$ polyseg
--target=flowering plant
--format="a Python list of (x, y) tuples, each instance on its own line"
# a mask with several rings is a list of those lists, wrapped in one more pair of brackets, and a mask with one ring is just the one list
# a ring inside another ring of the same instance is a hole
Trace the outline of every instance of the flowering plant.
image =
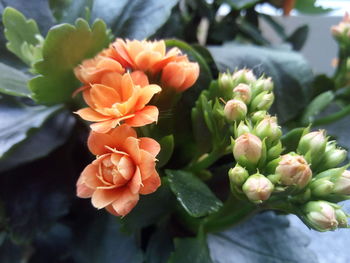
[[(256, 246), (259, 253), (264, 244), (253, 244), (258, 235), (271, 250), (260, 254), (268, 259), (314, 262), (312, 254), (298, 252), (307, 250), (303, 242), (280, 254), (273, 250), (273, 242), (283, 243), (283, 236), (293, 237), (287, 225), (284, 217), (275, 214), (295, 215), (310, 229), (322, 232), (348, 227), (348, 216), (340, 203), (350, 197), (350, 174), (346, 150), (324, 129), (315, 127), (336, 121), (348, 114), (349, 64), (349, 16), (331, 30), (340, 50), (335, 77), (314, 76), (306, 61), (295, 51), (276, 50), (239, 43), (206, 47), (174, 39), (158, 40), (170, 24), (156, 25), (146, 36), (127, 24), (133, 23), (123, 18), (123, 11), (141, 10), (142, 3), (131, 1), (131, 7), (110, 6), (119, 15), (112, 18), (101, 9), (97, 0), (83, 18), (79, 18), (73, 23), (63, 23), (52, 26), (43, 37), (35, 20), (29, 19), (11, 6), (3, 9), (2, 18), (7, 51), (3, 53), (6, 63), (0, 63), (0, 115), (2, 120), (0, 134), (0, 190), (0, 258), (7, 262), (148, 262), (186, 263), (191, 262), (234, 262), (227, 256), (220, 255), (220, 243), (228, 229), (235, 231), (228, 243), (236, 256), (254, 263), (254, 255), (247, 247)], [(67, 10), (76, 10), (73, 3), (66, 9), (53, 0), (51, 6), (57, 21), (71, 22), (74, 15)], [(287, 15), (298, 1), (271, 1), (272, 5), (282, 7)], [(319, 113), (336, 102), (341, 109), (328, 115)], [(258, 1), (247, 1), (247, 6), (232, 6), (233, 10), (251, 10)], [(169, 12), (173, 7), (178, 8), (176, 0), (162, 6)], [(155, 32), (156, 40), (135, 40), (146, 37)], [(254, 38), (243, 32), (240, 36), (254, 43)], [(251, 218), (256, 221), (247, 228), (243, 225)], [(97, 19), (89, 25), (90, 16)]]

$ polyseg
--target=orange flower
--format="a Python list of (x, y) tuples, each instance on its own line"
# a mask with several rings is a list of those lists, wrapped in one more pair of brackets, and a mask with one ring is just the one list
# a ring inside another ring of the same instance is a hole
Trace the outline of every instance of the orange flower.
[(150, 41), (142, 40), (144, 41), (131, 40), (133, 41), (127, 40), (118, 39), (112, 44), (116, 52), (110, 52), (109, 54), (115, 59), (119, 62), (125, 67), (129, 67), (135, 70), (140, 70), (148, 73), (155, 74), (159, 72), (165, 65), (179, 57), (181, 52), (178, 48), (173, 48), (166, 53), (166, 46), (164, 41)]
[[(93, 122), (97, 122), (90, 126), (92, 130), (101, 133), (106, 133), (121, 123), (122, 121), (131, 126), (138, 127), (157, 121), (159, 112), (156, 106), (146, 105), (156, 93), (160, 92), (161, 88), (157, 85), (147, 85), (143, 87), (134, 84), (129, 73), (122, 75), (113, 72), (104, 75), (100, 84), (92, 84), (91, 87), (83, 90), (83, 95), (85, 102), (91, 107), (83, 108), (76, 112), (81, 117), (85, 120)], [(134, 77), (144, 84), (147, 84), (145, 79), (139, 74)]]
[(162, 84), (166, 87), (174, 88), (176, 91), (180, 92), (184, 91), (190, 87), (195, 83), (198, 78), (199, 74), (199, 67), (197, 63), (189, 62), (188, 58), (184, 56), (176, 61), (170, 62), (164, 67), (162, 72), (161, 79)]
[(96, 159), (84, 169), (77, 182), (77, 196), (83, 198), (91, 198), (93, 206), (99, 209), (104, 208), (111, 213), (118, 216), (124, 216), (130, 212), (137, 203), (139, 199), (139, 194), (145, 195), (152, 193), (157, 190), (161, 183), (160, 178), (155, 168), (155, 156), (160, 152), (160, 145), (154, 140), (150, 138), (138, 138), (134, 129), (126, 125), (121, 125), (107, 134), (96, 133), (92, 131), (88, 140), (88, 147), (93, 154), (97, 155)]
[(104, 74), (110, 72), (116, 72), (122, 74), (126, 71), (125, 70), (120, 63), (111, 58), (102, 55), (98, 55), (91, 59), (84, 60), (83, 63), (74, 69), (74, 72), (77, 78), (83, 83), (88, 85), (90, 84), (99, 83)]

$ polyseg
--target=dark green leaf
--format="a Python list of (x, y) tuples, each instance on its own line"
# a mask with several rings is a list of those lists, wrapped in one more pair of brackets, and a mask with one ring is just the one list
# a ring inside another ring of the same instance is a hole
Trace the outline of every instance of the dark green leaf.
[(146, 251), (145, 260), (145, 262), (150, 263), (166, 263), (169, 258), (170, 255), (174, 248), (173, 249), (173, 244), (171, 236), (169, 232), (169, 228), (165, 226), (160, 226), (157, 230), (151, 237), (148, 244)]
[(316, 5), (316, 0), (296, 0), (296, 2), (294, 8), (301, 13), (310, 14), (320, 14), (327, 13), (333, 10), (334, 9), (328, 8), (324, 8), (321, 6)]
[(98, 52), (108, 45), (109, 41), (106, 30), (106, 26), (103, 21), (99, 20), (94, 23), (91, 29), (86, 21), (82, 19), (77, 19), (75, 26), (64, 24), (54, 27), (49, 31), (44, 43), (43, 50), (43, 60), (36, 63), (34, 67), (41, 75), (34, 78), (28, 83), (33, 93), (33, 97), (38, 103), (51, 105), (70, 101), (74, 90), (79, 87), (79, 81), (74, 77), (73, 69), (85, 59), (92, 57)]
[(334, 90), (335, 88), (335, 84), (333, 79), (324, 74), (316, 76), (314, 80), (312, 90), (313, 88), (312, 97), (315, 97), (320, 94), (330, 90)]
[(290, 227), (287, 219), (283, 216), (277, 216), (271, 212), (256, 216), (252, 219), (230, 230), (220, 233), (208, 235), (208, 243), (213, 261), (219, 263), (226, 263), (237, 262), (272, 262), (270, 263), (300, 262), (317, 263), (316, 257), (307, 247), (309, 242), (308, 238), (297, 229)]
[(313, 99), (310, 103), (306, 108), (302, 116), (301, 117), (300, 121), (302, 125), (307, 125), (315, 120), (315, 117), (323, 110), (333, 101), (335, 96), (333, 92), (331, 91), (327, 91), (323, 93), (322, 93)]
[(200, 217), (208, 215), (218, 211), (222, 205), (222, 203), (212, 192), (207, 185), (194, 175), (192, 173), (179, 170), (166, 170), (171, 189), (176, 196), (178, 200), (183, 207), (187, 212), (187, 213), (193, 217)]
[(35, 37), (40, 34), (38, 27), (35, 21), (32, 19), (27, 20), (22, 13), (13, 8), (7, 7), (3, 13), (3, 21), (5, 28), (4, 34), (8, 41), (7, 48), (27, 64), (30, 65), (32, 61), (23, 51), (23, 45), (26, 41), (27, 44), (35, 46), (35, 45), (39, 44), (39, 40)]
[(161, 151), (160, 152), (157, 156), (158, 161), (157, 166), (160, 168), (167, 164), (171, 157), (174, 149), (174, 136), (172, 135), (167, 135), (169, 136), (165, 136), (159, 140), (159, 143), (161, 147)]
[(5, 98), (0, 99), (0, 117), (1, 121), (0, 134), (0, 158), (4, 158), (6, 153), (12, 148), (27, 138), (33, 130), (38, 128), (42, 126), (46, 119), (56, 112), (61, 109), (61, 106), (48, 107), (42, 106), (27, 106), (23, 104), (18, 103), (7, 97), (3, 97)]
[(257, 27), (249, 22), (241, 18), (237, 24), (237, 26), (241, 33), (246, 36), (250, 38), (249, 39), (253, 41), (254, 44), (261, 45), (266, 45), (266, 46), (270, 44), (270, 42), (266, 39), (264, 37)]
[(283, 147), (286, 149), (283, 151), (287, 153), (292, 151), (296, 151), (297, 147), (301, 137), (302, 136), (305, 129), (306, 128), (296, 128), (283, 135), (281, 139)]
[(42, 127), (36, 131), (31, 132), (30, 136), (16, 145), (8, 152), (4, 158), (0, 159), (0, 172), (13, 168), (17, 166), (46, 156), (58, 147), (65, 143), (69, 136), (74, 126), (75, 120), (71, 114), (66, 111), (52, 117), (44, 123)]
[(125, 37), (139, 39), (143, 39), (155, 33), (157, 29), (161, 27), (167, 20), (171, 13), (172, 8), (177, 4), (178, 0), (156, 1), (158, 0), (135, 0), (131, 1), (125, 0), (112, 1), (106, 0), (95, 0), (92, 9), (92, 19), (102, 18), (111, 29), (114, 34), (119, 37)]
[(27, 82), (29, 79), (29, 77), (20, 71), (14, 68), (7, 66), (6, 64), (0, 63), (0, 92), (6, 94), (15, 96), (19, 96), (30, 97), (30, 92), (27, 86)]
[(311, 68), (300, 54), (294, 52), (253, 46), (245, 46), (233, 44), (220, 47), (210, 47), (209, 49), (212, 53), (220, 70), (223, 71), (229, 70), (233, 71), (237, 68), (252, 68), (257, 76), (264, 74), (273, 78), (275, 86), (274, 93), (275, 93), (276, 101), (272, 107), (272, 111), (277, 114), (281, 123), (288, 121), (299, 115), (300, 111), (308, 104), (310, 86), (313, 79), (313, 74)]
[(292, 44), (293, 50), (299, 51), (300, 50), (301, 50), (305, 43), (307, 39), (309, 32), (309, 27), (308, 25), (304, 25), (300, 27), (298, 27), (287, 39), (286, 37), (286, 41)]
[(91, 10), (92, 6), (93, 0), (49, 0), (50, 7), (52, 11), (53, 14), (59, 23), (74, 23), (74, 21), (78, 18), (83, 18), (87, 19), (86, 16), (88, 12), (88, 10)]
[(259, 0), (226, 0), (222, 1), (225, 2), (231, 6), (232, 7), (236, 9), (246, 9), (253, 6), (257, 3), (261, 1)]
[(174, 253), (170, 257), (169, 263), (211, 263), (213, 262), (211, 258), (207, 243), (205, 237), (200, 234), (197, 238), (176, 238), (174, 241), (175, 245), (175, 249)]

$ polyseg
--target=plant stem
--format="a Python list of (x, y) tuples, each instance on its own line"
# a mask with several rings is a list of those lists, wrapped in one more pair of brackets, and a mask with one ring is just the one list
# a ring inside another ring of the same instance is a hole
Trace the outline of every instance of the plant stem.
[(203, 155), (195, 162), (189, 165), (186, 170), (188, 170), (195, 173), (196, 172), (198, 172), (204, 169), (206, 169), (214, 163), (226, 153), (218, 149), (214, 149), (213, 151), (208, 154)]
[(331, 114), (325, 117), (315, 120), (313, 124), (315, 125), (313, 126), (329, 124), (338, 120), (346, 116), (350, 113), (350, 105), (348, 105), (341, 110), (333, 114)]

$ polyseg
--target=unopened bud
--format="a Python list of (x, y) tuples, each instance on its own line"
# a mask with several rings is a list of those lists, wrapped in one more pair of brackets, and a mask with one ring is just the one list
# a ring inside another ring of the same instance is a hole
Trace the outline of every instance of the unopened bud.
[(242, 188), (244, 193), (245, 193), (249, 200), (255, 202), (260, 203), (265, 200), (269, 199), (270, 196), (274, 188), (274, 186), (270, 181), (269, 179), (262, 175), (257, 173), (249, 177), (244, 184)]
[(348, 13), (346, 13), (343, 19), (338, 25), (334, 26), (331, 27), (331, 31), (333, 36), (337, 39), (341, 38), (342, 37), (347, 37), (350, 31), (350, 17)]
[(258, 111), (254, 112), (252, 116), (251, 117), (252, 121), (255, 123), (257, 123), (261, 121), (268, 115), (266, 111), (264, 110), (262, 111)]
[(267, 156), (268, 160), (272, 160), (279, 157), (280, 155), (283, 151), (283, 147), (281, 142), (279, 139), (278, 143), (273, 146), (269, 149), (268, 148)]
[(327, 196), (332, 193), (334, 187), (334, 183), (329, 180), (327, 179), (329, 178), (322, 178), (316, 180), (311, 183), (310, 187), (313, 195), (319, 197), (323, 197)]
[(242, 120), (236, 128), (235, 131), (235, 137), (238, 137), (246, 133), (250, 133), (251, 131), (251, 130)]
[(318, 130), (320, 131), (316, 131), (308, 133), (301, 138), (298, 145), (297, 151), (305, 156), (308, 152), (310, 154), (312, 163), (315, 165), (322, 157), (325, 151), (326, 146), (327, 142), (327, 137), (326, 139), (324, 130)]
[(233, 79), (231, 74), (227, 73), (223, 73), (221, 74), (220, 74), (218, 79), (219, 87), (223, 90), (231, 92), (234, 86), (234, 84)]
[(235, 99), (236, 98), (237, 98), (241, 99), (244, 103), (248, 104), (250, 102), (251, 98), (251, 87), (249, 85), (242, 83), (241, 83), (233, 89)]
[(334, 193), (339, 194), (350, 195), (350, 172), (349, 170), (345, 170), (341, 175), (335, 182), (335, 185), (333, 191)]
[(242, 83), (251, 84), (255, 82), (256, 81), (256, 77), (252, 71), (253, 70), (245, 69), (241, 69), (243, 70), (239, 70), (235, 72), (234, 72), (233, 76), (232, 76), (235, 83)]
[(224, 108), (224, 114), (228, 121), (238, 121), (244, 119), (247, 113), (247, 107), (245, 103), (240, 100), (234, 99), (232, 99), (227, 102)]
[(341, 228), (348, 228), (348, 216), (339, 208), (335, 210), (336, 218), (336, 219), (338, 223), (338, 227)]
[(321, 165), (323, 169), (327, 169), (335, 167), (342, 163), (346, 159), (347, 155), (347, 151), (336, 147), (335, 142), (328, 142), (326, 147), (324, 157)]
[(230, 169), (228, 173), (230, 181), (231, 184), (235, 186), (242, 186), (246, 180), (249, 176), (248, 171), (244, 168), (237, 164), (235, 167)]
[(267, 116), (260, 122), (259, 122), (255, 129), (255, 134), (262, 139), (266, 138), (270, 141), (274, 141), (278, 139), (282, 136), (282, 132), (280, 127), (278, 126), (276, 117)]
[(270, 77), (268, 78), (261, 78), (257, 80), (254, 84), (253, 89), (253, 97), (260, 93), (264, 91), (271, 92), (273, 90), (274, 86), (271, 78)]
[(337, 228), (338, 226), (338, 222), (336, 218), (336, 216), (335, 209), (333, 204), (325, 201), (309, 201), (304, 207), (304, 212), (306, 213), (306, 217), (311, 226), (320, 231), (324, 231), (333, 230)]
[(305, 159), (301, 156), (294, 154), (287, 154), (282, 156), (276, 169), (276, 174), (279, 174), (281, 177), (281, 183), (288, 186), (295, 185), (299, 188), (304, 188), (310, 181), (312, 177), (312, 172), (308, 164)]
[(237, 162), (238, 162), (244, 166), (246, 164), (253, 164), (253, 165), (257, 164), (262, 154), (262, 141), (256, 136), (250, 133), (245, 133), (237, 138), (234, 144), (233, 150), (233, 154)]
[(274, 101), (274, 94), (266, 91), (259, 94), (252, 100), (251, 105), (252, 111), (259, 110), (269, 110)]

